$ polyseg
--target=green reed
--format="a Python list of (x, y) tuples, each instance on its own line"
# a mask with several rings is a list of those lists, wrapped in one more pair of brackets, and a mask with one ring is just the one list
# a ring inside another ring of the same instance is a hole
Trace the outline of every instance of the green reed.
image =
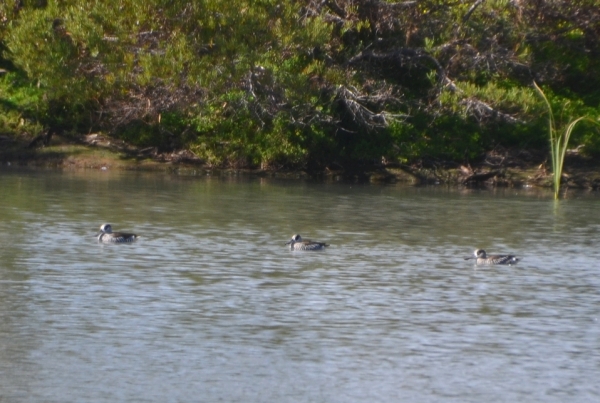
[(584, 116), (572, 120), (563, 130), (557, 130), (551, 105), (544, 93), (534, 81), (534, 86), (545, 102), (549, 113), (549, 131), (551, 147), (551, 154), (553, 174), (554, 199), (559, 199), (559, 193), (560, 189), (563, 166), (569, 139), (573, 130), (577, 123), (587, 118)]

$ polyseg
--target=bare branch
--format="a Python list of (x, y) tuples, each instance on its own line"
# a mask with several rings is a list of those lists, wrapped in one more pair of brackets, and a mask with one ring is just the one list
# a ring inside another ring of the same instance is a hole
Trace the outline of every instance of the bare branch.
[(465, 15), (462, 20), (464, 24), (467, 20), (468, 20), (477, 7), (482, 4), (485, 0), (476, 0), (475, 2), (469, 9)]
[(336, 93), (338, 100), (345, 108), (347, 112), (351, 115), (354, 122), (369, 130), (377, 128), (387, 127), (392, 122), (407, 118), (407, 115), (390, 113), (384, 110), (380, 112), (374, 112), (365, 105), (371, 103), (384, 103), (384, 101), (389, 101), (393, 98), (390, 92), (386, 93), (377, 93), (373, 96), (359, 94), (356, 89), (351, 89), (346, 87), (340, 86)]
[[(517, 119), (510, 115), (493, 108), (488, 104), (482, 101), (472, 97), (468, 97), (459, 102), (461, 105), (465, 106), (467, 112), (471, 113), (474, 116), (481, 120), (485, 118), (499, 119), (511, 124), (522, 123), (519, 119)], [(449, 89), (450, 91), (462, 94), (463, 92), (453, 81), (446, 77), (445, 80), (445, 87)]]

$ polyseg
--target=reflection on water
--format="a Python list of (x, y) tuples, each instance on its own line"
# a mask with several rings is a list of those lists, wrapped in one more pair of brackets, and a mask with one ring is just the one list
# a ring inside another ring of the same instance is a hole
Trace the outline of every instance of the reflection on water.
[[(598, 194), (574, 193), (555, 210), (551, 192), (507, 189), (492, 191), (339, 184), (332, 185), (259, 179), (220, 178), (97, 172), (71, 173), (10, 171), (0, 172), (0, 251), (0, 402), (218, 401), (235, 402), (368, 402), (596, 401), (600, 393), (597, 378), (600, 368), (600, 303)], [(477, 269), (462, 259), (480, 246), (490, 253), (513, 253), (524, 259), (515, 267)], [(102, 222), (110, 222), (115, 230), (138, 232), (140, 240), (132, 245), (98, 245), (93, 237)], [(312, 253), (290, 252), (284, 245), (293, 233), (332, 244), (326, 251)]]

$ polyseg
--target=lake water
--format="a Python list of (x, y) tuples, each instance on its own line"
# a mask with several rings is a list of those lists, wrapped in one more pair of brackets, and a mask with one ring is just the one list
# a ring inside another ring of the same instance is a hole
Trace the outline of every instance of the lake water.
[[(549, 191), (526, 189), (476, 190), (398, 185), (328, 184), (274, 179), (85, 171), (61, 172), (6, 169), (0, 173), (0, 402), (439, 402), (598, 402), (600, 398), (600, 194), (573, 191), (556, 205)], [(492, 253), (513, 253), (524, 259), (516, 266), (479, 269), (462, 259), (481, 247)], [(130, 245), (99, 245), (94, 235), (102, 222), (110, 222), (115, 230), (134, 231), (142, 238)], [(294, 234), (332, 244), (323, 252), (290, 252), (284, 244)]]

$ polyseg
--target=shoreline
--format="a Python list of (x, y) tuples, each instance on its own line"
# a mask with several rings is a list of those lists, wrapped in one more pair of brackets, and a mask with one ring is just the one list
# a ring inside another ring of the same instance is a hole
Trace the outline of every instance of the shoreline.
[[(99, 135), (87, 135), (80, 142), (55, 137), (50, 145), (32, 149), (12, 139), (0, 141), (0, 165), (5, 166), (17, 166), (71, 170), (77, 169), (170, 172), (190, 175), (211, 173), (232, 174), (288, 179), (315, 179), (341, 181), (381, 183), (405, 183), (418, 185), (441, 184), (456, 186), (471, 186), (520, 188), (526, 187), (552, 188), (552, 183), (549, 157), (543, 153), (520, 150), (492, 150), (476, 163), (460, 164), (452, 162), (426, 161), (410, 164), (384, 163), (348, 168), (329, 169), (313, 174), (300, 170), (267, 169), (235, 167), (214, 167), (206, 164), (189, 151), (181, 150), (169, 153), (160, 153), (154, 148), (140, 149), (116, 140), (105, 138)], [(563, 184), (564, 188), (600, 190), (600, 163), (580, 155), (576, 152), (571, 152), (566, 156), (563, 174)]]

